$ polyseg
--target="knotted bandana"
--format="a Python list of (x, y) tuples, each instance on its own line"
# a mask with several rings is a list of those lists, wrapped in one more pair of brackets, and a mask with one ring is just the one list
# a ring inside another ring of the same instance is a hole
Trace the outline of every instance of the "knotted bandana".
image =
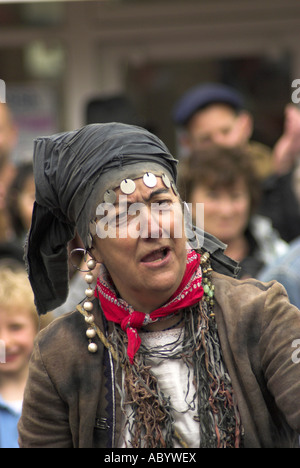
[(141, 342), (137, 330), (146, 325), (157, 321), (158, 319), (169, 316), (179, 311), (180, 309), (191, 306), (199, 302), (203, 295), (202, 278), (202, 273), (200, 265), (200, 255), (191, 249), (187, 254), (186, 270), (180, 285), (168, 302), (161, 307), (148, 314), (135, 310), (124, 300), (117, 296), (109, 280), (106, 269), (103, 268), (98, 278), (95, 292), (95, 296), (99, 298), (102, 309), (107, 320), (111, 321), (120, 325), (123, 331), (127, 332), (128, 342), (127, 353), (131, 364), (133, 363), (135, 354), (139, 349)]

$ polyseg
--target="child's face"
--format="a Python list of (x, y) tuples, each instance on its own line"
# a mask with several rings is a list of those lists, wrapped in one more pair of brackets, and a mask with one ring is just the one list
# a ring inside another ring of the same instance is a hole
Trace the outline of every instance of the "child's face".
[(33, 349), (33, 343), (37, 332), (35, 323), (31, 312), (25, 309), (20, 309), (17, 311), (9, 311), (0, 307), (0, 339), (5, 347), (5, 363), (0, 364), (0, 378), (2, 374), (17, 374), (26, 369)]

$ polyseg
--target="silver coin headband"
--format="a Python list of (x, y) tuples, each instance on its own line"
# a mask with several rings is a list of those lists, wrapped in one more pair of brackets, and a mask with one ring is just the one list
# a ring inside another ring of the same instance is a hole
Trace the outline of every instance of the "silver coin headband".
[[(127, 195), (131, 195), (135, 191), (136, 187), (134, 180), (130, 179), (124, 179), (120, 184), (120, 189), (123, 194)], [(143, 177), (143, 181), (145, 185), (149, 188), (154, 188), (157, 184), (157, 176), (150, 172), (146, 172)], [(114, 204), (116, 202), (117, 196), (114, 190), (107, 190), (104, 195), (104, 203), (110, 203)], [(160, 176), (164, 184), (168, 189), (171, 187), (175, 195), (178, 196), (178, 192), (175, 184), (171, 182), (169, 178), (166, 174), (163, 174)]]

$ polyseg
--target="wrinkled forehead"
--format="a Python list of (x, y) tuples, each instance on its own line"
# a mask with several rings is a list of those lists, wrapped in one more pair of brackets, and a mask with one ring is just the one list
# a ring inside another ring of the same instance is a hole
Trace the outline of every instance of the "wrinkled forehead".
[(101, 176), (101, 192), (98, 197), (99, 203), (115, 203), (117, 199), (117, 193), (129, 196), (135, 193), (137, 189), (137, 180), (141, 180), (143, 185), (148, 188), (153, 189), (158, 186), (162, 185), (168, 189), (171, 189), (178, 196), (178, 192), (172, 176), (168, 170), (160, 165), (152, 162), (153, 163), (138, 163), (130, 166), (126, 166), (119, 169), (115, 169)]

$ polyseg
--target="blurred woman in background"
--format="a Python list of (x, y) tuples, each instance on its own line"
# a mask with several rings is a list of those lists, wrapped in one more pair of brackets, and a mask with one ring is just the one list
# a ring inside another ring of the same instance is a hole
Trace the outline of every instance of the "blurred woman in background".
[(214, 235), (227, 245), (226, 254), (241, 264), (241, 277), (256, 277), (261, 269), (287, 250), (287, 245), (274, 230), (269, 219), (255, 214), (260, 198), (260, 183), (250, 157), (247, 150), (236, 148), (226, 148), (216, 146), (208, 149), (195, 152), (182, 163), (179, 171), (181, 196), (188, 202), (192, 204), (192, 215), (195, 223), (197, 204), (204, 203), (204, 220), (205, 230)]

